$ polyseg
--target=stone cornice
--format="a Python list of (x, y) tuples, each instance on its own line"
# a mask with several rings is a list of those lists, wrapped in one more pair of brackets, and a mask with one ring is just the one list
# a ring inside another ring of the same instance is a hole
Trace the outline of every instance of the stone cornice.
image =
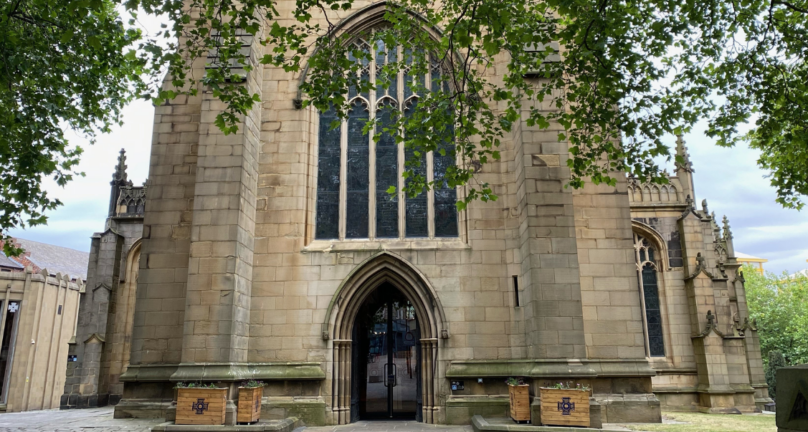
[(273, 381), (294, 380), (320, 380), (325, 379), (325, 374), (319, 362), (275, 362), (271, 363), (198, 363), (139, 365), (130, 365), (124, 374), (120, 376), (121, 381), (130, 382), (168, 382), (189, 381), (228, 382), (252, 379)]
[(576, 360), (544, 360), (538, 359), (536, 360), (481, 360), (451, 361), (445, 376), (449, 378), (507, 377), (512, 376), (518, 376), (534, 378), (574, 378), (627, 377), (650, 377), (657, 374), (646, 359), (607, 360), (588, 359)]

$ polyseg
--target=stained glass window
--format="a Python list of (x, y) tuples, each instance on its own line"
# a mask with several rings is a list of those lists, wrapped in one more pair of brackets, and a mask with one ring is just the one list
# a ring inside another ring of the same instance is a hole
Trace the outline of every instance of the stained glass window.
[(456, 189), (450, 186), (445, 178), (447, 171), (455, 164), (454, 145), (445, 143), (439, 147), (439, 151), (434, 153), (433, 158), (433, 165), (435, 185), (434, 192), (434, 205), (435, 211), (434, 215), (435, 233), (435, 237), (457, 237), (458, 231), (456, 201), (457, 200)]
[(348, 116), (347, 174), (347, 199), (346, 238), (368, 238), (369, 171), (369, 140), (363, 129), (368, 117), (368, 112), (361, 100), (356, 99)]
[(384, 133), (384, 129), (390, 127), (398, 108), (391, 102), (380, 106), (377, 115), (376, 133), (381, 135), (376, 145), (376, 238), (395, 238), (399, 237), (398, 216), (398, 195), (391, 196), (387, 191), (391, 187), (398, 188), (398, 148), (392, 135), (388, 133)]
[(319, 125), (319, 143), (318, 166), (316, 226), (315, 237), (319, 239), (335, 239), (339, 237), (339, 198), (341, 157), (341, 127), (331, 128), (331, 123), (339, 120), (333, 109), (320, 114)]
[[(428, 236), (428, 208), (427, 210), (428, 200), (426, 194), (422, 193), (416, 197), (406, 197), (406, 237), (424, 237)], [(420, 176), (426, 179), (427, 162), (425, 154), (417, 154), (411, 149), (405, 149), (405, 155), (406, 167), (412, 168), (413, 176)], [(405, 109), (405, 116), (412, 115), (417, 108), (417, 98)], [(408, 164), (418, 160), (418, 166)], [(406, 181), (409, 183), (410, 179)]]
[[(381, 41), (372, 46), (358, 39), (353, 49), (373, 52), (373, 60), (364, 60), (356, 79), (360, 82), (369, 82), (373, 85), (370, 92), (360, 92), (356, 86), (350, 86), (348, 92), (351, 108), (346, 119), (339, 119), (333, 110), (320, 113), (315, 239), (377, 239), (440, 237), (456, 237), (458, 233), (458, 219), (456, 206), (457, 192), (443, 179), (456, 161), (451, 142), (441, 146), (443, 153), (415, 155), (413, 151), (402, 149), (396, 142), (396, 132), (390, 130), (398, 115), (411, 113), (416, 109), (418, 98), (416, 87), (437, 88), (442, 85), (440, 64), (432, 59), (430, 70), (424, 74), (415, 74), (410, 67), (413, 57), (427, 54), (405, 50), (398, 47), (386, 47)], [(420, 165), (414, 170), (426, 179), (432, 174), (437, 182), (433, 190), (424, 192), (414, 198), (401, 199), (401, 168), (407, 160), (419, 159)], [(363, 129), (371, 115), (377, 119), (373, 134), (365, 134)], [(396, 73), (396, 67), (385, 67), (395, 62), (404, 62), (404, 67)], [(392, 197), (387, 191), (392, 187), (400, 192)], [(434, 218), (430, 218), (430, 203), (434, 203)], [(331, 129), (331, 123), (340, 122), (338, 127)], [(358, 61), (351, 52), (348, 58)]]
[(657, 282), (657, 273), (656, 269), (652, 264), (648, 263), (642, 269), (642, 280), (643, 292), (645, 303), (645, 313), (648, 331), (649, 349), (651, 356), (665, 356), (662, 323), (659, 296)]
[(656, 254), (654, 246), (646, 239), (634, 233), (635, 256), (638, 270), (638, 281), (644, 310), (648, 355), (655, 357), (665, 356), (664, 340), (660, 297), (657, 271)]

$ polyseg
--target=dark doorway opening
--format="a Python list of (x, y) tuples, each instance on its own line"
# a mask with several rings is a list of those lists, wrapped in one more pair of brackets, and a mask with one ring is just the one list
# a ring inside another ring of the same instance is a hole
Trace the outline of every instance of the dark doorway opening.
[(351, 411), (351, 421), (388, 419), (421, 421), (422, 408), (420, 370), (420, 335), (413, 305), (399, 290), (388, 284), (380, 286), (367, 297), (358, 311), (352, 332)]

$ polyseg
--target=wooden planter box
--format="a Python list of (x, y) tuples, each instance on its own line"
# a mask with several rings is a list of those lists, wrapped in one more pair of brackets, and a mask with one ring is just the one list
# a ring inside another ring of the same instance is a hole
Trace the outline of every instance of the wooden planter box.
[(541, 408), (541, 425), (574, 426), (590, 427), (589, 391), (540, 388)]
[(227, 388), (218, 389), (202, 388), (180, 388), (178, 390), (175, 425), (223, 425), (225, 421), (226, 403)]
[(510, 416), (515, 422), (529, 421), (531, 417), (530, 408), (529, 385), (516, 385), (518, 386), (509, 385), (510, 412)]
[(261, 409), (261, 400), (263, 392), (263, 387), (251, 388), (239, 387), (239, 391), (237, 415), (237, 423), (251, 423), (256, 422), (259, 420)]

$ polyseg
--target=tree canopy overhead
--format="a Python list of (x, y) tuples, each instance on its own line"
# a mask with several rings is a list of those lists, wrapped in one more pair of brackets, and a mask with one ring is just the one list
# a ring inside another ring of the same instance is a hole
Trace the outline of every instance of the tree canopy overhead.
[[(376, 51), (351, 42), (360, 37), (370, 47), (400, 47), (406, 55), (382, 68), (381, 81), (404, 68), (419, 73), (440, 67), (443, 81), (422, 92), (415, 115), (398, 117), (391, 130), (402, 130), (395, 140), (416, 152), (447, 151), (441, 144), (451, 142), (464, 163), (446, 174), (450, 186), (468, 184), (470, 193), (459, 205), (474, 199), (497, 199), (488, 185), (474, 180), (475, 167), (499, 158), (499, 143), (520, 123), (560, 131), (558, 139), (570, 143), (571, 187), (581, 187), (585, 180), (612, 185), (623, 171), (661, 183), (668, 181), (655, 160), (674, 157), (664, 137), (689, 131), (699, 120), (707, 120), (707, 134), (724, 147), (745, 140), (763, 153), (758, 164), (767, 172), (783, 206), (800, 209), (808, 192), (808, 77), (808, 0), (548, 0), (542, 1), (506, 0), (400, 0), (387, 2), (384, 26), (358, 34), (346, 34), (334, 25), (356, 6), (352, 0), (296, 0), (278, 8), (279, 0), (9, 0), (0, 10), (0, 126), (1, 230), (45, 222), (44, 212), (60, 204), (39, 188), (43, 177), (52, 176), (61, 184), (70, 180), (82, 149), (68, 147), (62, 128), (69, 127), (92, 136), (120, 120), (120, 108), (134, 97), (152, 98), (158, 104), (202, 83), (229, 106), (218, 118), (219, 127), (230, 133), (258, 98), (241, 85), (230, 63), (245, 60), (240, 54), (245, 34), (254, 36), (266, 47), (261, 62), (308, 75), (303, 85), (304, 103), (346, 114), (348, 89), (369, 87), (358, 72)], [(159, 15), (170, 22), (161, 33), (145, 35), (127, 15)], [(189, 74), (189, 63), (216, 49), (218, 60), (201, 78)], [(408, 165), (407, 194), (416, 194), (432, 186)], [(176, 89), (160, 88), (165, 72)], [(739, 125), (753, 123), (751, 133), (739, 133)]]

